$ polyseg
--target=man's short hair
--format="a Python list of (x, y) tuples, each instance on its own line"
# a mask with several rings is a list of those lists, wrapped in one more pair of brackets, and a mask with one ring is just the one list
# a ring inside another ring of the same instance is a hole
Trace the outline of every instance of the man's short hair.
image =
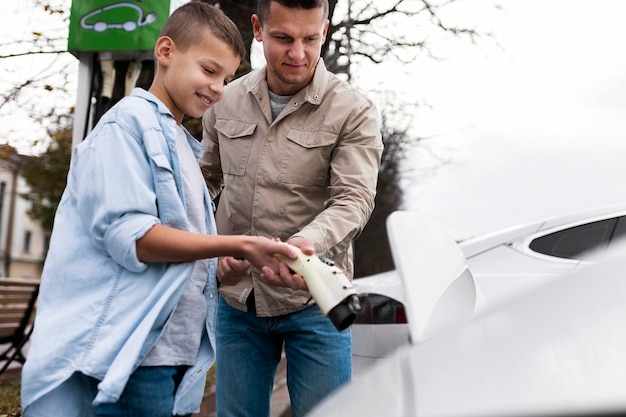
[(241, 59), (246, 55), (246, 50), (243, 44), (241, 34), (234, 22), (229, 18), (219, 9), (207, 3), (197, 0), (192, 0), (176, 9), (169, 17), (161, 30), (159, 36), (168, 36), (173, 40), (177, 47), (184, 51), (197, 42), (198, 42), (198, 35), (203, 30), (210, 30), (212, 34), (230, 46), (235, 54)]
[(324, 20), (328, 19), (329, 13), (329, 5), (328, 0), (259, 0), (257, 6), (257, 15), (262, 25), (269, 17), (270, 11), (270, 6), (273, 1), (287, 8), (308, 9), (323, 8), (323, 14)]

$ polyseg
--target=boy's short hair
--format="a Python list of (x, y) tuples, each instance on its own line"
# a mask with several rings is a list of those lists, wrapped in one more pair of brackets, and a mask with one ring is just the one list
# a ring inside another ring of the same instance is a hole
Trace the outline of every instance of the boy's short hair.
[(168, 36), (173, 40), (177, 47), (184, 51), (198, 41), (198, 35), (203, 30), (210, 30), (212, 34), (230, 46), (235, 54), (241, 59), (246, 55), (246, 50), (243, 44), (241, 34), (234, 22), (229, 18), (219, 9), (207, 3), (197, 0), (193, 0), (175, 9), (169, 17), (160, 32), (159, 37)]
[(270, 5), (273, 1), (288, 8), (307, 9), (323, 8), (323, 13), (324, 20), (328, 19), (329, 13), (329, 4), (328, 0), (258, 0), (257, 9), (257, 15), (262, 25), (269, 17), (270, 11)]

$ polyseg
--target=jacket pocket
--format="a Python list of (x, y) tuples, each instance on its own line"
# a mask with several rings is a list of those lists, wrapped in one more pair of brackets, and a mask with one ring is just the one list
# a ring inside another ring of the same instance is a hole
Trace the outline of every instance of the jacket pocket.
[(150, 157), (154, 166), (154, 177), (157, 183), (161, 186), (167, 186), (172, 187), (175, 189), (177, 188), (174, 182), (174, 173), (170, 162), (166, 156), (162, 154), (158, 154), (152, 155)]
[(253, 142), (253, 134), (257, 127), (256, 123), (230, 119), (217, 119), (215, 127), (218, 132), (220, 140), (219, 144), (220, 148), (220, 159), (223, 173), (239, 176), (243, 176), (245, 173)]
[(177, 183), (173, 169), (168, 158), (163, 154), (156, 154), (150, 156), (153, 166), (153, 174), (156, 197), (156, 202), (158, 210), (158, 216), (163, 224), (174, 226), (184, 225), (185, 217), (180, 214), (185, 212), (182, 200), (183, 198), (182, 191), (178, 186), (182, 184)]
[(337, 135), (330, 132), (320, 131), (305, 131), (292, 129), (287, 134), (287, 140), (282, 152), (280, 181), (291, 184), (310, 185), (327, 186), (330, 168), (330, 159), (337, 140)]

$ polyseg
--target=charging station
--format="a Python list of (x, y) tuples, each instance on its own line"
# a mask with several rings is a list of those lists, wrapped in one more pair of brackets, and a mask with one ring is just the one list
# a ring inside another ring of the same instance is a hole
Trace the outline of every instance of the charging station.
[(73, 0), (71, 7), (68, 49), (79, 61), (78, 88), (75, 110), (72, 142), (74, 147), (81, 142), (91, 130), (102, 114), (123, 97), (131, 92), (134, 87), (149, 88), (154, 72), (153, 49), (161, 29), (171, 12), (189, 0)]

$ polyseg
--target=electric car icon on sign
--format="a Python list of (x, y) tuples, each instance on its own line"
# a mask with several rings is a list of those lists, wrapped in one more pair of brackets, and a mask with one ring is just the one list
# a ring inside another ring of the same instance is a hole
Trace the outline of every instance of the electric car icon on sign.
[[(99, 33), (112, 29), (121, 29), (127, 32), (133, 32), (138, 28), (155, 22), (157, 19), (156, 13), (148, 13), (144, 15), (143, 9), (134, 3), (125, 2), (110, 4), (96, 9), (84, 15), (80, 22), (81, 27), (88, 30), (92, 30)], [(129, 15), (137, 11), (135, 18), (120, 22), (112, 21), (108, 21), (109, 19), (114, 20), (118, 19), (120, 15)], [(121, 8), (132, 9), (125, 11), (116, 10)], [(107, 13), (113, 10), (115, 10), (115, 13)]]

